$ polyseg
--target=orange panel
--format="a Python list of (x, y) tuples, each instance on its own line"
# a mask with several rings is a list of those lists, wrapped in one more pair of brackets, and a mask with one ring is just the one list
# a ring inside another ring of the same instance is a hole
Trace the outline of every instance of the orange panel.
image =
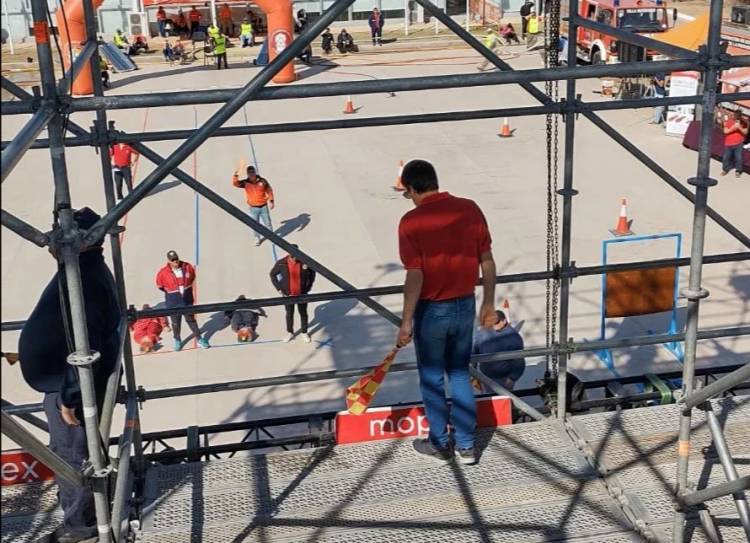
[(607, 318), (634, 316), (673, 310), (676, 273), (676, 268), (672, 267), (658, 268), (606, 273), (606, 285), (605, 314)]

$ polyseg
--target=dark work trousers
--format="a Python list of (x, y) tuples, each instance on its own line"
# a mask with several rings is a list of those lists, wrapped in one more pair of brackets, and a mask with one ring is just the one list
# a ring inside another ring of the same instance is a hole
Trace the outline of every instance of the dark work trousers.
[(375, 45), (377, 44), (382, 45), (382, 28), (371, 28), (372, 44)]
[[(49, 427), (50, 438), (49, 445), (50, 449), (71, 465), (75, 469), (80, 471), (84, 462), (88, 458), (87, 441), (82, 413), (75, 413), (81, 424), (77, 426), (71, 426), (65, 423), (60, 412), (59, 393), (45, 393), (43, 404)], [(93, 495), (89, 487), (79, 488), (60, 477), (55, 477), (59, 490), (59, 500), (64, 513), (64, 526), (67, 532), (84, 532), (96, 527), (96, 521)]]
[(527, 34), (528, 23), (528, 19), (524, 17), (522, 17), (522, 38), (525, 39)]
[(216, 56), (217, 65), (217, 69), (221, 69), (222, 63), (223, 61), (224, 69), (228, 69), (227, 57), (227, 53), (217, 53)]
[(130, 166), (126, 166), (122, 167), (114, 167), (114, 176), (116, 187), (117, 197), (122, 200), (123, 196), (123, 191), (122, 193), (123, 185), (123, 178), (130, 194), (133, 189), (132, 178), (132, 171)]
[[(302, 303), (300, 304), (296, 304), (301, 320), (301, 333), (305, 334), (308, 330), (308, 303)], [(286, 315), (286, 322), (287, 332), (291, 334), (294, 333), (294, 304), (285, 305)]]
[(185, 315), (174, 315), (170, 317), (173, 336), (176, 341), (181, 341), (181, 318), (184, 317), (187, 324), (197, 340), (202, 336), (194, 314), (187, 314)]

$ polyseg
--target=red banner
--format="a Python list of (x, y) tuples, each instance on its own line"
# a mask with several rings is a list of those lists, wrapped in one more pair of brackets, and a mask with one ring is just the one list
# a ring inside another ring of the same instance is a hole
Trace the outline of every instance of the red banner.
[(54, 474), (51, 470), (28, 453), (20, 450), (4, 452), (0, 455), (1, 466), (0, 467), (0, 481), (2, 486), (48, 480), (54, 478)]
[[(429, 430), (429, 425), (422, 406), (416, 405), (396, 408), (388, 407), (372, 408), (359, 415), (353, 415), (344, 410), (336, 415), (336, 444), (342, 444), (364, 442), (377, 440), (418, 436), (426, 436)], [(511, 402), (509, 398), (502, 396), (496, 396), (477, 400), (477, 426), (488, 428), (512, 424), (511, 413)]]

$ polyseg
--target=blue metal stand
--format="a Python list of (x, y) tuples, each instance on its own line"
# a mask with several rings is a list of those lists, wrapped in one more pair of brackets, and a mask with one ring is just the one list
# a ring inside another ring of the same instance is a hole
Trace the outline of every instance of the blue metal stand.
[[(660, 234), (622, 237), (604, 240), (602, 244), (602, 264), (606, 265), (608, 261), (608, 248), (612, 244), (645, 241), (661, 239), (676, 239), (676, 257), (680, 258), (681, 254), (682, 238), (682, 233), (666, 233)], [(677, 301), (679, 289), (679, 270), (675, 268), (675, 286), (673, 296), (673, 301), (668, 333), (672, 334), (677, 333)], [(600, 325), (600, 340), (605, 340), (606, 318), (605, 312), (607, 291), (606, 274), (602, 274)], [(610, 348), (594, 352), (597, 356), (614, 375), (619, 376), (614, 366), (614, 360)], [(681, 342), (672, 342), (663, 344), (681, 364), (684, 358), (684, 351)], [(648, 334), (656, 334), (654, 330), (648, 330)]]

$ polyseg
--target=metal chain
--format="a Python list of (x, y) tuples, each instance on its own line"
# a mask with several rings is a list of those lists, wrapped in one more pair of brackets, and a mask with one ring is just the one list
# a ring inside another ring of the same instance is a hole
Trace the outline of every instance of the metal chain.
[[(558, 184), (559, 121), (558, 114), (546, 114), (547, 191), (547, 222), (546, 257), (547, 271), (552, 271), (559, 265), (559, 229), (558, 200), (557, 196)], [(545, 11), (546, 19), (544, 27), (544, 64), (546, 68), (559, 66), (560, 6), (560, 0), (548, 0)], [(546, 346), (550, 347), (557, 339), (557, 316), (559, 304), (559, 279), (547, 279), (545, 284), (546, 320)], [(559, 81), (546, 81), (545, 86), (546, 93), (555, 103), (559, 103)], [(556, 377), (558, 369), (558, 360), (556, 355), (548, 355), (546, 362), (546, 375)]]

